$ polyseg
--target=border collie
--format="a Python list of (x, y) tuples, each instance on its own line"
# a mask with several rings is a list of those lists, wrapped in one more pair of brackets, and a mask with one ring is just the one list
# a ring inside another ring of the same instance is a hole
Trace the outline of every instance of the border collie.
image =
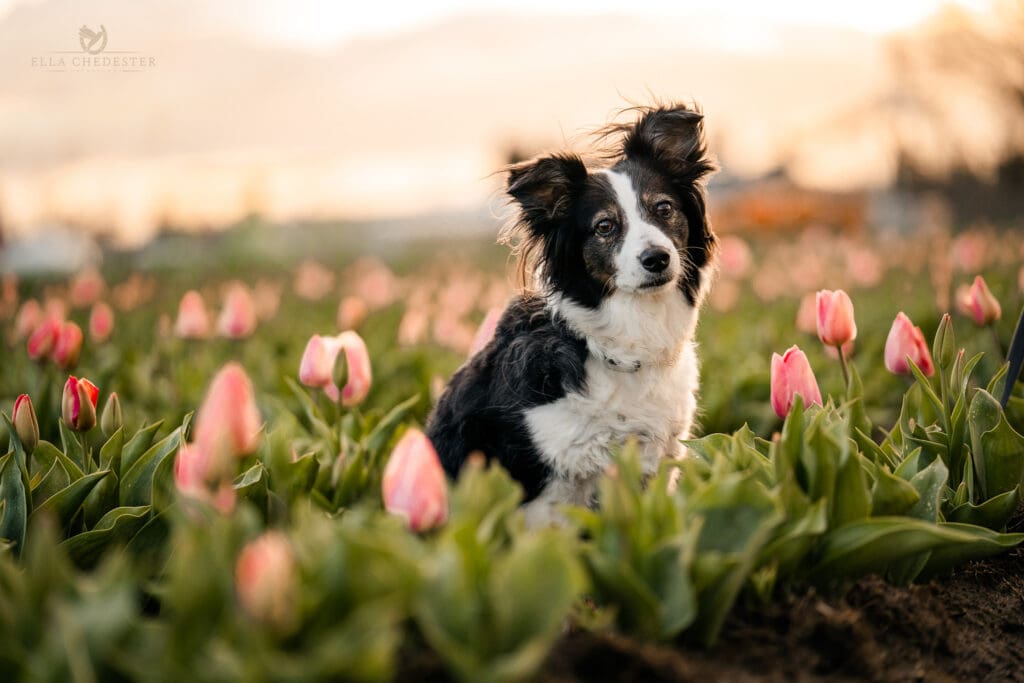
[(505, 310), (491, 342), (454, 374), (428, 423), (428, 433), (449, 476), (456, 477), (469, 454), (477, 450), (501, 463), (524, 488), (526, 521), (530, 527), (560, 521), (559, 505), (593, 505), (599, 478), (611, 461), (610, 452), (633, 437), (638, 443), (645, 473), (654, 473), (661, 459), (681, 457), (695, 415), (698, 367), (693, 338), (699, 307), (714, 270), (716, 242), (706, 215), (703, 178), (715, 169), (705, 150), (702, 113), (690, 107), (675, 105), (640, 109), (637, 122), (610, 126), (603, 134), (618, 136), (610, 168), (592, 169), (572, 153), (545, 156), (511, 168), (506, 189), (518, 210), (518, 219), (510, 229), (520, 238), (521, 258), (530, 258), (537, 291), (516, 297)]

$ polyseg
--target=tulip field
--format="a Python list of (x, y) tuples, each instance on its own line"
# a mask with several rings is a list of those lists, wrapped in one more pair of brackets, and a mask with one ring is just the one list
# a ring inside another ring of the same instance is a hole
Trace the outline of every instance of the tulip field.
[[(938, 675), (997, 680), (1019, 674), (1024, 544), (1024, 383), (1008, 381), (1007, 359), (1024, 300), (1024, 240), (1019, 232), (981, 228), (907, 236), (839, 236), (814, 230), (767, 238), (723, 236), (716, 283), (697, 327), (702, 377), (696, 434), (685, 456), (646, 482), (628, 443), (606, 472), (597, 509), (567, 508), (565, 526), (528, 530), (522, 521), (519, 486), (482, 456), (472, 457), (457, 481), (446, 479), (423, 429), (433, 403), (452, 372), (486, 340), (513, 289), (503, 249), (469, 241), (441, 249), (423, 241), (376, 256), (358, 254), (286, 263), (247, 262), (227, 238), (213, 246), (216, 266), (140, 265), (124, 254), (110, 254), (103, 267), (57, 276), (4, 275), (0, 298), (0, 678), (5, 681), (130, 681), (649, 680), (842, 677), (846, 679)], [(861, 606), (869, 593), (876, 604), (900, 604), (909, 630), (938, 619), (929, 643), (896, 655), (897, 638), (863, 658), (874, 611), (797, 637), (801, 625)], [(944, 589), (955, 585), (995, 622), (984, 648), (959, 647), (967, 621)], [(780, 655), (756, 661), (736, 652), (758, 644)], [(1005, 616), (992, 615), (997, 593), (1012, 601)], [(823, 657), (828, 647), (855, 655)]]

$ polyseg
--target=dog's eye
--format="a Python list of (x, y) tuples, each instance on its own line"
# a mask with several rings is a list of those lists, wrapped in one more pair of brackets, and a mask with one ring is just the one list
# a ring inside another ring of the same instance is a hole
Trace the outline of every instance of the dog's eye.
[(663, 219), (668, 219), (674, 214), (675, 209), (671, 202), (667, 201), (662, 201), (655, 204), (654, 210), (657, 216)]
[(609, 219), (602, 219), (595, 224), (594, 228), (596, 233), (600, 236), (605, 237), (613, 233), (615, 229), (615, 223)]

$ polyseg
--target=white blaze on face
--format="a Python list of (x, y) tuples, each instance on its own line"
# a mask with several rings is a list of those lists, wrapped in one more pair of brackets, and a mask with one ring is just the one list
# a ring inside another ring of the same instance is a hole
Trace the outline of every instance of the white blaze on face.
[(646, 270), (641, 263), (641, 254), (646, 250), (653, 247), (662, 247), (670, 253), (669, 265), (663, 275), (668, 277), (670, 281), (675, 281), (681, 267), (679, 254), (671, 240), (659, 227), (644, 220), (639, 211), (640, 199), (633, 186), (632, 180), (627, 174), (609, 170), (605, 172), (623, 212), (624, 221), (624, 238), (619, 252), (615, 259), (616, 271), (615, 281), (617, 288), (623, 291), (636, 291), (655, 276)]

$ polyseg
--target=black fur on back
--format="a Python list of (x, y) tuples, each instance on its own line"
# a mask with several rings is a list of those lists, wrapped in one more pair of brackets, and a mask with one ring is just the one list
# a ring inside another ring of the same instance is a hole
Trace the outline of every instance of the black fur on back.
[(488, 457), (497, 459), (524, 488), (526, 500), (534, 499), (543, 488), (551, 473), (533, 444), (523, 414), (525, 409), (557, 400), (570, 391), (583, 388), (586, 342), (572, 333), (561, 320), (552, 316), (539, 297), (523, 296), (514, 300), (505, 311), (492, 340), (454, 375), (429, 422), (427, 432), (449, 476), (457, 476), (467, 456), (474, 451), (480, 451)]
[[(469, 453), (477, 451), (500, 462), (525, 489), (526, 501), (538, 497), (552, 474), (532, 439), (524, 414), (530, 408), (556, 401), (570, 392), (585, 390), (587, 343), (547, 308), (541, 294), (517, 297), (504, 313), (492, 341), (456, 372), (429, 420), (427, 431), (449, 476), (456, 477)], [(616, 197), (606, 174), (590, 173), (582, 160), (574, 154), (554, 154), (509, 169), (507, 192), (518, 207), (518, 219), (503, 232), (505, 240), (516, 243), (524, 276), (535, 275), (543, 286), (585, 307), (597, 308), (616, 285), (607, 259), (593, 258), (594, 220)], [(712, 260), (716, 242), (706, 215), (704, 177), (715, 169), (705, 150), (702, 113), (683, 104), (639, 109), (637, 122), (608, 126), (601, 136), (615, 136), (616, 144), (611, 167), (628, 175), (638, 190), (654, 187), (672, 196), (686, 218), (675, 241), (685, 268), (677, 287), (691, 306), (697, 306), (702, 284), (700, 269)]]

